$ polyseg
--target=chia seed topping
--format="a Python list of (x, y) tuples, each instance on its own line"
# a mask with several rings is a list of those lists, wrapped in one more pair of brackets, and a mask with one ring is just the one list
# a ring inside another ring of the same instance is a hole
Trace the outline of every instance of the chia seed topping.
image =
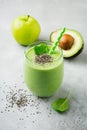
[(35, 57), (35, 62), (41, 64), (42, 63), (43, 64), (48, 63), (53, 61), (52, 57), (51, 56), (47, 54), (45, 54), (38, 56), (37, 54)]

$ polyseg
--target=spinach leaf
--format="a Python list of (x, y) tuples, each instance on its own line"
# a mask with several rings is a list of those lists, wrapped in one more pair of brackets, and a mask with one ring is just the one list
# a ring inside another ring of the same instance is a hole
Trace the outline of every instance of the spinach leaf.
[(69, 109), (70, 105), (69, 106), (69, 101), (70, 93), (66, 96), (68, 97), (56, 99), (52, 104), (52, 108), (57, 111), (62, 112), (64, 112)]
[(45, 53), (48, 53), (49, 52), (49, 48), (48, 48), (47, 44), (43, 43), (40, 43), (40, 45), (36, 45), (34, 48), (35, 54), (37, 55), (41, 55)]

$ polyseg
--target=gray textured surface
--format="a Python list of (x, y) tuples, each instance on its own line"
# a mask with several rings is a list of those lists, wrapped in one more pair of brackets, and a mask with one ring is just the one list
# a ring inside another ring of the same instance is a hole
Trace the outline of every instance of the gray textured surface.
[[(87, 31), (86, 26), (87, 28), (87, 0), (51, 0), (31, 0), (33, 1), (25, 0), (0, 0), (0, 130), (56, 130), (87, 130), (87, 75), (86, 77), (87, 69)], [(64, 79), (61, 87), (57, 93), (52, 97), (47, 99), (38, 99), (33, 96), (30, 98), (36, 102), (34, 103), (40, 107), (38, 107), (39, 111), (31, 102), (26, 108), (26, 110), (21, 112), (15, 107), (9, 111), (5, 109), (7, 101), (5, 99), (7, 92), (10, 91), (10, 86), (13, 90), (16, 84), (17, 88), (22, 88), (26, 89), (26, 85), (24, 84), (23, 77), (23, 73), (24, 53), (25, 47), (23, 47), (17, 44), (15, 40), (13, 39), (11, 31), (11, 24), (13, 19), (18, 16), (24, 14), (29, 14), (36, 18), (39, 22), (41, 24), (41, 28), (42, 30), (39, 39), (49, 40), (50, 33), (58, 28), (65, 26), (65, 27), (75, 29), (79, 31), (82, 35), (84, 39), (85, 44), (83, 52), (78, 56), (75, 58), (71, 60), (65, 60), (65, 62)], [(63, 114), (58, 113), (51, 109), (51, 104), (53, 100), (57, 97), (65, 97), (70, 89), (72, 91), (72, 95), (70, 101), (70, 110)], [(38, 111), (39, 113), (36, 112)]]

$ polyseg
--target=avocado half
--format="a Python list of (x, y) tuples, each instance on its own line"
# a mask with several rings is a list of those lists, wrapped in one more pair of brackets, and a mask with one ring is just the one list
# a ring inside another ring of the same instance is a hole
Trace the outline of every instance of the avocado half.
[[(68, 34), (72, 36), (74, 38), (74, 42), (71, 48), (67, 50), (61, 49), (63, 50), (63, 54), (64, 58), (68, 58), (73, 57), (79, 54), (80, 54), (83, 49), (84, 42), (82, 37), (80, 33), (78, 31), (71, 29), (66, 29), (65, 33), (63, 34)], [(59, 29), (55, 31), (50, 34), (50, 40), (53, 44), (57, 39), (59, 34), (60, 34), (60, 30), (62, 29)]]

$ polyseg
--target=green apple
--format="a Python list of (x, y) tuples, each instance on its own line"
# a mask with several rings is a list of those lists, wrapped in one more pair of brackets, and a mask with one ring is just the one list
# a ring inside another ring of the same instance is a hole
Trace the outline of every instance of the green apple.
[(30, 44), (36, 40), (37, 40), (37, 39), (39, 36), (41, 29), (40, 25), (37, 20), (33, 17), (28, 15), (23, 15), (25, 16), (20, 16), (14, 19), (12, 23), (12, 32), (13, 36), (18, 43), (22, 45), (26, 46)]

